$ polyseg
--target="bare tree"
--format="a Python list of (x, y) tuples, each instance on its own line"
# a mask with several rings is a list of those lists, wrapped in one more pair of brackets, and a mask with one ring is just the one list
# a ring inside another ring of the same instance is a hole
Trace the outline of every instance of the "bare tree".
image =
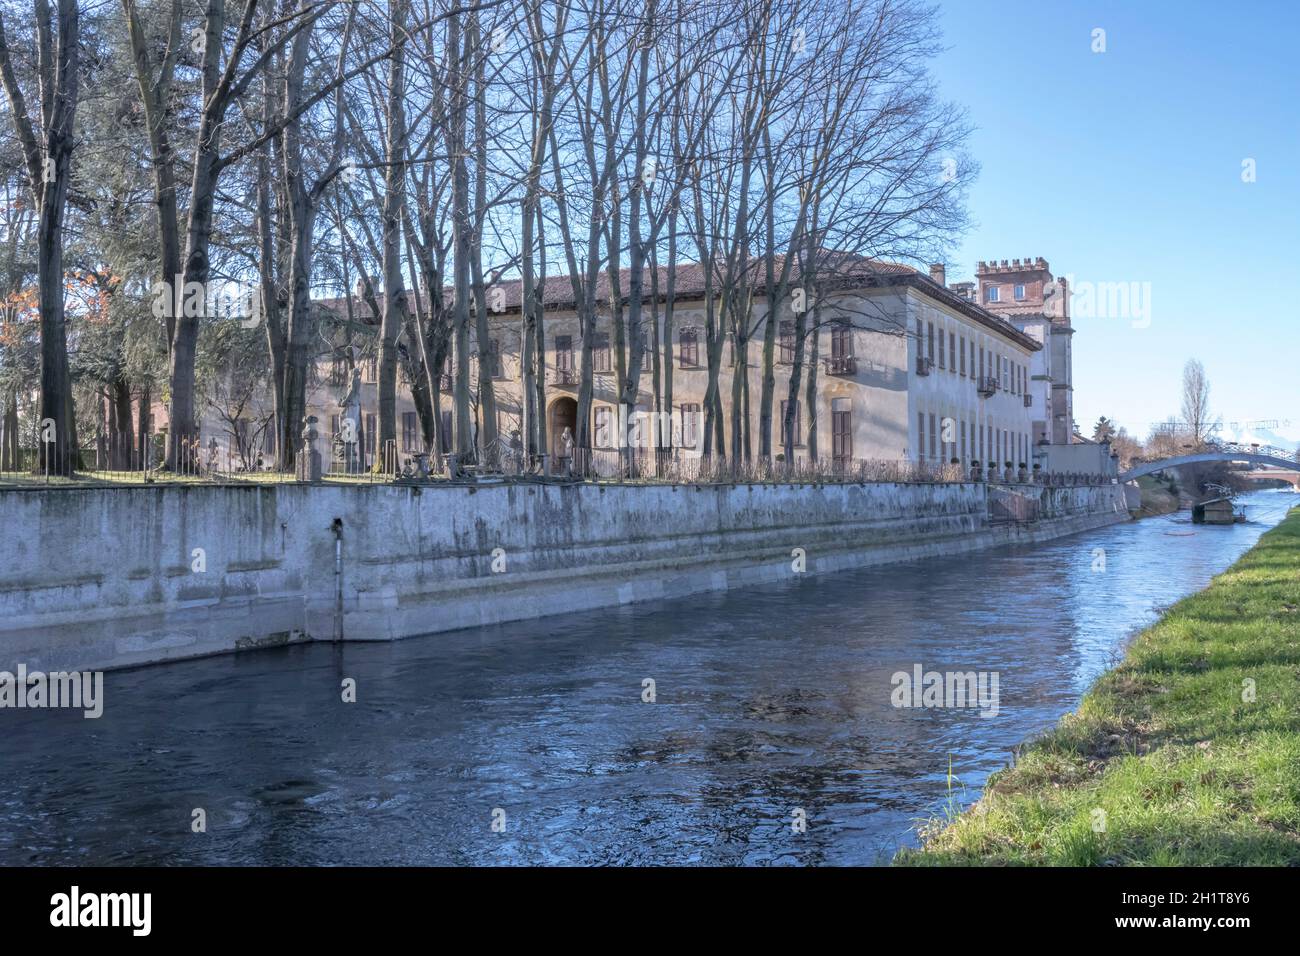
[(1182, 385), (1182, 400), (1181, 409), (1189, 440), (1193, 448), (1198, 450), (1204, 447), (1219, 426), (1219, 422), (1211, 419), (1209, 403), (1210, 385), (1203, 366), (1199, 360), (1189, 359), (1184, 367)]

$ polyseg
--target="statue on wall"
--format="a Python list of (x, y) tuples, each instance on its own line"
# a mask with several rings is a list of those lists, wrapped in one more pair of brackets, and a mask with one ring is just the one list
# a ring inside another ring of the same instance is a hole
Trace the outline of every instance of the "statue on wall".
[(318, 420), (316, 416), (308, 416), (303, 419), (304, 425), (301, 435), (302, 439), (302, 449), (298, 462), (298, 477), (299, 481), (318, 482), (322, 479), (322, 467), (321, 456), (315, 445), (318, 434), (316, 426)]
[(340, 433), (338, 437), (343, 447), (343, 464), (346, 472), (350, 474), (361, 470), (359, 458), (361, 418), (361, 403), (360, 396), (361, 378), (360, 369), (353, 367), (349, 388), (339, 403), (341, 411), (339, 427)]

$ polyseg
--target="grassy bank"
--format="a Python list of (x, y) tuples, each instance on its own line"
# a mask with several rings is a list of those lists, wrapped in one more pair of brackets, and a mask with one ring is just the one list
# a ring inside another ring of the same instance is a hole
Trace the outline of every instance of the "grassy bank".
[(1137, 484), (1141, 494), (1141, 506), (1136, 517), (1149, 517), (1177, 512), (1181, 507), (1178, 485), (1174, 479), (1162, 476), (1148, 475), (1137, 479)]
[(1135, 639), (1122, 665), (1104, 675), (1054, 731), (1025, 748), (1014, 767), (993, 775), (979, 803), (944, 826), (931, 827), (921, 850), (901, 853), (895, 863), (914, 865), (976, 864), (1081, 865), (1300, 865), (1300, 508), (1294, 511), (1206, 589), (1174, 605), (1162, 619)]

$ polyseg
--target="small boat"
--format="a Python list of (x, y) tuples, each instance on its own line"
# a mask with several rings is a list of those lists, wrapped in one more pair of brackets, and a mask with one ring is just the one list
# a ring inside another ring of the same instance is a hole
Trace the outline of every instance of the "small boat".
[(1221, 525), (1245, 522), (1244, 510), (1234, 508), (1231, 497), (1221, 496), (1206, 500), (1193, 506), (1192, 513), (1192, 522), (1199, 524), (1217, 524)]

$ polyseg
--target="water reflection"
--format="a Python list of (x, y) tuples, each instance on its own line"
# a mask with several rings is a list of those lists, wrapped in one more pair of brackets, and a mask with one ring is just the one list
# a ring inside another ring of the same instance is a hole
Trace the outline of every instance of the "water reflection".
[[(406, 864), (561, 863), (853, 864), (883, 861), (947, 800), (949, 761), (966, 802), (1023, 738), (1052, 724), (1121, 652), (1124, 639), (1233, 561), (1300, 499), (1288, 492), (1260, 492), (1247, 498), (1249, 524), (1195, 528), (1182, 517), (1151, 519), (1027, 548), (1009, 548), (791, 582), (780, 586), (609, 610), (385, 644), (309, 645), (107, 674), (105, 717), (93, 722), (73, 712), (0, 712), (0, 863)], [(998, 671), (1000, 715), (982, 720), (975, 710), (896, 709), (890, 705), (891, 675), (919, 663), (929, 670)], [(358, 703), (340, 703), (342, 678), (357, 680)], [(190, 834), (191, 811), (206, 809), (208, 833)], [(790, 824), (797, 807), (807, 814), (808, 832), (795, 835)], [(641, 702), (644, 678), (655, 680), (656, 703)], [(504, 811), (505, 833), (491, 831), (494, 810)], [(1105, 572), (1092, 570), (1104, 550)]]

